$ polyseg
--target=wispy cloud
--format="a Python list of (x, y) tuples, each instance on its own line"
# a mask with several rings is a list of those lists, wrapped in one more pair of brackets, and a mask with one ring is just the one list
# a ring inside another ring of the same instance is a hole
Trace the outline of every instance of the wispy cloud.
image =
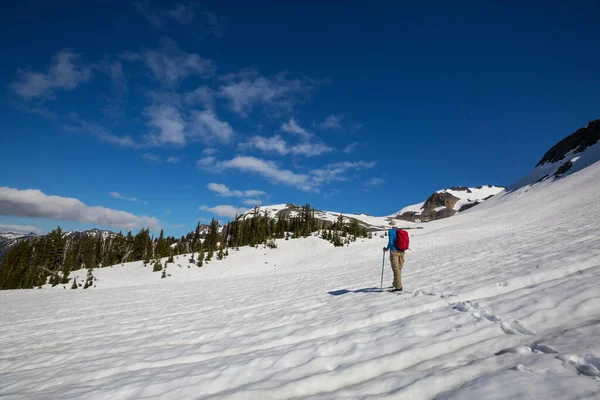
[(163, 8), (154, 6), (147, 2), (136, 2), (133, 7), (152, 25), (158, 29), (162, 28), (169, 22), (175, 22), (184, 26), (194, 28), (199, 36), (206, 35), (212, 35), (216, 37), (222, 37), (224, 29), (224, 20), (214, 13), (203, 9), (199, 3), (192, 2), (176, 4), (173, 8)]
[(346, 173), (350, 171), (359, 171), (375, 167), (375, 162), (355, 161), (351, 162), (349, 161), (327, 164), (322, 168), (314, 169), (306, 173), (298, 173), (278, 167), (274, 162), (250, 156), (238, 156), (230, 160), (218, 162), (216, 166), (221, 169), (230, 169), (258, 174), (275, 183), (286, 185), (293, 186), (305, 191), (319, 191), (320, 186), (331, 182), (348, 180)]
[(312, 170), (311, 173), (313, 177), (313, 181), (317, 184), (322, 184), (337, 181), (344, 181), (348, 179), (344, 174), (350, 170), (360, 171), (361, 170), (373, 168), (376, 164), (373, 162), (358, 161), (354, 162), (346, 161), (345, 162), (331, 163), (326, 165), (324, 168)]
[(348, 144), (344, 149), (344, 153), (348, 154), (354, 151), (358, 144), (357, 142), (355, 142)]
[(133, 229), (141, 227), (148, 227), (152, 229), (160, 229), (160, 223), (155, 217), (143, 216), (138, 216), (127, 212), (95, 206), (89, 206), (77, 199), (43, 194), (40, 190), (33, 189), (21, 190), (8, 187), (0, 187), (0, 215), (4, 215), (61, 220), (76, 221), (84, 223), (97, 224), (122, 229)]
[(274, 162), (268, 161), (253, 157), (245, 156), (239, 156), (230, 160), (220, 162), (217, 164), (219, 168), (226, 169), (232, 169), (260, 174), (265, 177), (274, 182), (298, 187), (304, 190), (310, 190), (312, 186), (308, 184), (309, 175), (299, 174), (295, 173), (289, 170), (279, 168)]
[(60, 90), (69, 91), (78, 87), (80, 83), (89, 81), (91, 78), (91, 67), (81, 62), (80, 55), (75, 53), (69, 49), (64, 49), (55, 54), (46, 72), (40, 72), (17, 70), (17, 81), (9, 85), (13, 92), (25, 100), (29, 100), (35, 98), (53, 98), (56, 91)]
[(18, 110), (26, 113), (38, 115), (51, 120), (57, 120), (60, 116), (55, 112), (50, 110), (39, 105), (30, 105), (25, 103), (8, 101), (13, 106)]
[(147, 125), (156, 131), (148, 136), (149, 143), (157, 146), (163, 144), (171, 144), (179, 146), (186, 146), (185, 127), (185, 122), (179, 110), (172, 106), (168, 105), (150, 105), (144, 111), (144, 115), (147, 119)]
[(36, 227), (29, 225), (20, 225), (4, 224), (0, 224), (0, 232), (4, 232), (21, 233), (25, 234), (30, 233), (42, 234), (44, 231)]
[(266, 153), (276, 153), (281, 155), (285, 155), (289, 153), (288, 146), (286, 142), (282, 137), (278, 135), (271, 137), (266, 137), (257, 135), (252, 137), (248, 140), (240, 144), (240, 149), (256, 149)]
[(258, 199), (246, 199), (248, 200), (244, 200), (242, 203), (249, 206), (259, 206), (263, 204), (263, 201)]
[(316, 81), (305, 77), (295, 78), (290, 78), (287, 73), (280, 73), (270, 77), (266, 77), (253, 70), (246, 70), (241, 72), (227, 75), (221, 78), (226, 82), (219, 88), (219, 94), (230, 102), (232, 110), (245, 117), (257, 107), (265, 106), (272, 110), (280, 110), (291, 111), (295, 105), (303, 101), (316, 87)]
[(324, 121), (319, 124), (319, 127), (323, 130), (335, 130), (339, 131), (342, 130), (342, 126), (341, 122), (343, 118), (343, 114), (331, 114), (326, 117)]
[(314, 137), (309, 133), (296, 125), (292, 125), (285, 128), (297, 130), (296, 134), (300, 134), (303, 140), (299, 143), (295, 144), (289, 144), (279, 135), (268, 137), (257, 135), (250, 138), (247, 141), (240, 144), (240, 149), (256, 149), (266, 153), (275, 153), (281, 155), (301, 155), (309, 157), (316, 156), (333, 151), (333, 148), (322, 143), (318, 138)]
[(167, 86), (175, 86), (183, 79), (189, 76), (196, 75), (205, 78), (214, 75), (216, 67), (212, 60), (205, 59), (194, 53), (189, 53), (182, 51), (172, 39), (165, 37), (160, 40), (160, 49), (156, 50), (146, 49), (140, 52), (126, 52), (120, 55), (123, 59), (131, 62), (140, 61), (149, 69), (155, 79)]
[(197, 167), (202, 168), (208, 167), (214, 165), (216, 161), (216, 158), (211, 156), (210, 156), (199, 159), (196, 163)]
[(171, 156), (166, 159), (167, 164), (168, 163), (175, 164), (179, 163), (180, 160), (179, 157)]
[(162, 159), (159, 155), (151, 153), (143, 153), (141, 156), (143, 159), (149, 162), (155, 163), (159, 163), (162, 162)]
[(213, 213), (218, 216), (228, 217), (233, 219), (237, 215), (244, 213), (248, 209), (241, 207), (237, 207), (230, 205), (219, 205), (214, 207), (210, 207), (203, 205), (198, 208), (203, 211), (208, 211)]
[(301, 137), (307, 139), (312, 137), (314, 135), (301, 127), (300, 127), (294, 119), (291, 119), (287, 122), (281, 125), (281, 131), (289, 133), (300, 136)]
[(63, 125), (62, 129), (69, 132), (78, 133), (85, 133), (93, 135), (103, 142), (123, 147), (139, 148), (143, 146), (134, 140), (134, 139), (127, 135), (123, 136), (119, 136), (112, 133), (106, 129), (98, 125), (81, 120), (80, 118), (75, 116), (76, 125)]
[(192, 120), (190, 127), (191, 134), (200, 136), (201, 137), (208, 141), (215, 140), (225, 143), (230, 142), (234, 137), (235, 133), (229, 123), (222, 121), (211, 111), (194, 111), (191, 116)]
[(385, 183), (385, 180), (381, 178), (375, 177), (373, 177), (366, 181), (365, 185), (368, 186), (377, 186), (381, 185)]
[(205, 155), (210, 156), (215, 154), (219, 151), (217, 149), (213, 148), (206, 148), (201, 152)]
[(198, 104), (202, 105), (205, 109), (210, 110), (214, 110), (215, 106), (215, 95), (214, 91), (210, 88), (205, 86), (201, 86), (193, 91), (189, 92), (184, 95), (184, 100), (186, 104), (190, 106), (194, 106)]
[(236, 190), (232, 190), (223, 184), (210, 183), (206, 186), (210, 191), (214, 192), (223, 197), (253, 197), (266, 196), (267, 193), (257, 190), (248, 190), (244, 191)]
[(109, 196), (119, 199), (132, 201), (136, 202), (139, 200), (135, 197), (131, 197), (125, 196), (121, 194), (118, 192), (108, 192)]

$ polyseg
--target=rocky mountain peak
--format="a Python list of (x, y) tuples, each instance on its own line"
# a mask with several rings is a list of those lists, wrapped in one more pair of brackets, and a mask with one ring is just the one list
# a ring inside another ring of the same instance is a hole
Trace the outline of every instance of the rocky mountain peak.
[(600, 119), (592, 121), (585, 127), (578, 130), (560, 141), (549, 150), (545, 154), (535, 167), (537, 167), (549, 163), (554, 163), (563, 160), (568, 153), (576, 154), (584, 151), (588, 148), (597, 143), (600, 139)]

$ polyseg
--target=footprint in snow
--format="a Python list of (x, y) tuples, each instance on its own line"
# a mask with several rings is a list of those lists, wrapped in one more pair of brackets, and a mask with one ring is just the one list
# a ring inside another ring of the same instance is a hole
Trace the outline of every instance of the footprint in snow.
[(559, 360), (563, 361), (563, 365), (565, 368), (574, 367), (578, 373), (588, 376), (595, 377), (600, 377), (600, 357), (595, 357), (591, 355), (586, 355), (582, 357), (575, 355), (564, 354), (557, 357)]
[(506, 334), (517, 335), (529, 335), (533, 336), (537, 334), (523, 326), (518, 320), (513, 320), (511, 321), (505, 321), (501, 323), (501, 328)]

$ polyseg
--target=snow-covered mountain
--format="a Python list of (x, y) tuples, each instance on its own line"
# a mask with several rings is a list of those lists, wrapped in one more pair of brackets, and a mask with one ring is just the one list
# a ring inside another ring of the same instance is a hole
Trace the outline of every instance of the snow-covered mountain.
[(416, 222), (426, 222), (449, 217), (466, 210), (482, 202), (503, 191), (505, 187), (490, 185), (471, 187), (459, 186), (437, 191), (431, 195), (428, 199), (423, 202), (405, 207), (392, 215), (392, 217), (404, 220)]
[(96, 239), (100, 234), (105, 241), (107, 238), (116, 236), (117, 234), (114, 232), (108, 230), (94, 229), (87, 230), (83, 231), (67, 231), (63, 233), (63, 238), (67, 238), (80, 235), (95, 237)]
[(36, 237), (39, 236), (35, 233), (27, 233), (27, 234), (11, 232), (0, 232), (0, 260), (5, 253), (16, 244), (25, 239), (32, 237)]
[(36, 236), (36, 234), (34, 233), (22, 234), (24, 233), (6, 232), (0, 232), (0, 243), (28, 236)]
[(560, 141), (547, 152), (532, 171), (506, 190), (513, 191), (525, 186), (548, 180), (553, 180), (563, 178), (587, 167), (600, 160), (600, 119), (597, 119)]
[[(333, 223), (337, 221), (341, 214), (344, 218), (344, 222), (348, 223), (353, 219), (357, 220), (360, 226), (364, 227), (368, 230), (374, 230), (389, 229), (390, 216), (377, 217), (366, 214), (357, 214), (345, 213), (337, 211), (333, 211), (315, 210), (315, 219), (322, 221), (325, 225)], [(289, 218), (297, 217), (302, 212), (302, 207), (292, 204), (282, 204), (270, 205), (258, 207), (258, 211), (260, 215), (265, 215), (271, 218), (278, 218), (282, 216)], [(250, 209), (239, 217), (244, 218), (249, 218), (254, 215), (255, 209)], [(406, 222), (406, 228), (415, 227), (410, 222)]]
[[(360, 240), (338, 249), (317, 237), (277, 241), (277, 249), (242, 247), (224, 260), (212, 261), (200, 269), (187, 261), (189, 255), (180, 256), (167, 267), (167, 278), (138, 262), (96, 270), (97, 287), (90, 290), (17, 290), (0, 292), (0, 346), (0, 398), (234, 398), (238, 399), (341, 398), (480, 399), (484, 398), (555, 399), (598, 399), (600, 380), (600, 235), (597, 227), (600, 216), (600, 154), (597, 141), (580, 152), (549, 162), (556, 169), (571, 160), (572, 169), (555, 177), (524, 179), (470, 211), (426, 224), (423, 229), (411, 231), (411, 250), (407, 252), (403, 275), (405, 294), (380, 293), (383, 236)], [(390, 262), (384, 258), (384, 286), (391, 282)], [(82, 269), (71, 274), (80, 281), (86, 276)]]
[[(449, 217), (466, 210), (482, 202), (503, 191), (506, 188), (499, 186), (487, 185), (470, 188), (463, 186), (440, 190), (432, 194), (428, 199), (421, 203), (405, 207), (393, 214), (379, 217), (366, 214), (355, 214), (332, 211), (315, 210), (315, 218), (326, 223), (334, 223), (341, 213), (345, 218), (346, 223), (356, 218), (360, 225), (370, 230), (378, 230), (389, 227), (389, 222), (394, 218), (401, 219), (405, 228), (415, 228), (413, 223), (426, 222)], [(300, 215), (303, 207), (288, 203), (257, 207), (260, 215), (265, 215), (271, 218), (278, 218), (282, 216), (293, 217)], [(251, 209), (240, 216), (243, 218), (253, 217), (255, 210)]]

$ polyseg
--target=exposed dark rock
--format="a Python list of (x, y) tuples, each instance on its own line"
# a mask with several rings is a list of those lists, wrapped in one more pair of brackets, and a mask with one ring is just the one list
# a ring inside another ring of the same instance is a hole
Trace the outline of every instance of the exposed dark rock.
[(597, 143), (600, 139), (600, 119), (592, 121), (584, 128), (579, 129), (574, 133), (559, 142), (549, 150), (546, 153), (536, 166), (537, 167), (547, 163), (552, 163), (560, 161), (570, 152), (577, 153), (584, 151), (589, 147)]
[[(419, 214), (415, 212), (407, 212), (397, 216), (396, 218), (409, 221), (417, 221), (426, 222), (449, 217), (457, 213), (453, 208), (454, 206), (459, 199), (448, 192), (435, 192), (427, 199), (423, 206), (421, 213)], [(435, 210), (441, 207), (446, 207), (438, 211)]]
[(554, 174), (556, 176), (562, 175), (570, 170), (573, 164), (571, 161), (567, 161), (567, 162), (563, 164), (558, 168)]
[[(472, 193), (472, 192), (468, 187), (464, 186), (454, 186), (449, 188), (450, 190), (459, 191), (466, 191), (468, 193)], [(480, 186), (479, 188), (481, 188)]]
[[(460, 208), (458, 211), (459, 213), (469, 209), (481, 203), (477, 201), (478, 202), (469, 203), (462, 206)], [(485, 199), (486, 200), (494, 196), (492, 195)]]
[(548, 174), (545, 175), (539, 179), (538, 180), (536, 183), (538, 183), (542, 181), (548, 177)]

